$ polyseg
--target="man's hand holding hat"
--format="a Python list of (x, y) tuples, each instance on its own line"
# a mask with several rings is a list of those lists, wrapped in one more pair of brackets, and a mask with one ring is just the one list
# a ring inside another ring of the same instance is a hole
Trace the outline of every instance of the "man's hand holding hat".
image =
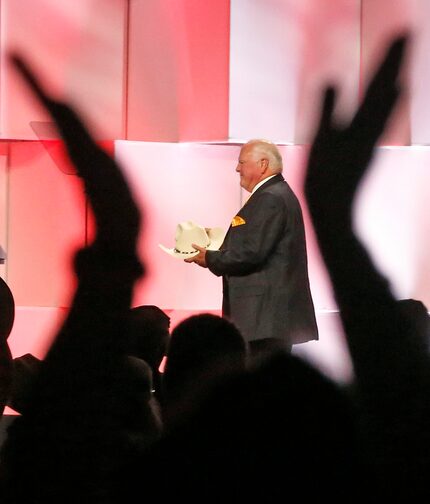
[(184, 260), (185, 262), (190, 263), (195, 263), (202, 267), (207, 268), (206, 259), (206, 248), (198, 246), (198, 245), (193, 243), (192, 245), (194, 249), (198, 250), (198, 255), (185, 259)]

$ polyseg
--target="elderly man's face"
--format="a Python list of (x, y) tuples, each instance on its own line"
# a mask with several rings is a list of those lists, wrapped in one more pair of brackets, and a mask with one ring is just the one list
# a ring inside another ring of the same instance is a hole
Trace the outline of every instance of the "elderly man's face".
[(244, 145), (240, 152), (236, 170), (240, 175), (240, 184), (246, 191), (250, 192), (261, 179), (264, 172), (265, 171), (262, 164), (262, 160), (258, 156), (258, 151), (252, 146)]

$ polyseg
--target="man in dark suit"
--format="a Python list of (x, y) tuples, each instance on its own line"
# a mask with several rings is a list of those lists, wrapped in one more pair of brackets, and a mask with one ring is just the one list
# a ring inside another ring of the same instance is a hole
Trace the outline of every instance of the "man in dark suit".
[(276, 145), (266, 140), (250, 140), (241, 149), (236, 170), (240, 175), (240, 185), (252, 195), (233, 219), (220, 250), (209, 250), (193, 244), (199, 255), (184, 260), (207, 268), (216, 275), (223, 277), (223, 315), (235, 323), (250, 344), (251, 349), (264, 349), (280, 344), (290, 351), (292, 345), (319, 338), (309, 283), (304, 223), (299, 201), (282, 175), (282, 158)]

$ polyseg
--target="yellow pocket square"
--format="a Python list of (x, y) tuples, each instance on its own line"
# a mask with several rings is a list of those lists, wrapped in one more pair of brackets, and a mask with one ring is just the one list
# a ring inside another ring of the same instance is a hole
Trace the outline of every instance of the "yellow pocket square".
[(239, 216), (235, 216), (232, 220), (232, 224), (231, 222), (232, 227), (234, 227), (245, 224), (246, 222), (243, 218)]

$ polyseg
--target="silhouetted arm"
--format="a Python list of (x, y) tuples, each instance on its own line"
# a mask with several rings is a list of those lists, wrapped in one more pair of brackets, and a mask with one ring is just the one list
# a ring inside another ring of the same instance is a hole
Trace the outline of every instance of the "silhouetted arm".
[(83, 182), (95, 219), (96, 232), (94, 241), (75, 255), (75, 267), (78, 283), (69, 311), (40, 367), (40, 371), (27, 405), (23, 408), (22, 415), (13, 425), (2, 453), (3, 474), (7, 474), (5, 490), (20, 502), (69, 501), (103, 502), (110, 490), (112, 470), (122, 462), (126, 445), (124, 440), (131, 422), (130, 413), (134, 407), (133, 372), (126, 357), (127, 320), (135, 282), (144, 271), (136, 252), (136, 245), (140, 224), (140, 214), (118, 164), (97, 145), (73, 109), (66, 104), (51, 98), (44, 90), (37, 77), (20, 57), (15, 56), (11, 59), (15, 67), (54, 119), (77, 171)]
[(379, 67), (351, 124), (341, 127), (334, 124), (332, 117), (335, 95), (333, 89), (326, 92), (321, 120), (310, 154), (305, 185), (305, 192), (321, 252), (330, 276), (355, 371), (365, 435), (363, 451), (378, 477), (387, 496), (419, 495), (427, 488), (426, 480), (430, 463), (430, 436), (428, 425), (430, 418), (430, 364), (423, 337), (414, 321), (403, 314), (386, 278), (376, 269), (367, 251), (355, 234), (353, 227), (353, 204), (357, 189), (369, 165), (375, 144), (382, 132), (399, 95), (398, 75), (406, 42), (404, 37), (393, 42)]
[(392, 43), (368, 88), (364, 98), (351, 123), (344, 127), (335, 124), (332, 117), (336, 93), (330, 88), (325, 95), (320, 123), (309, 156), (305, 189), (307, 201), (322, 255), (329, 271), (358, 379), (377, 387), (382, 379), (396, 379), (396, 375), (405, 364), (403, 354), (408, 353), (411, 360), (418, 358), (414, 338), (406, 339), (407, 323), (400, 314), (388, 282), (374, 266), (369, 255), (355, 234), (353, 227), (353, 206), (355, 194), (372, 158), (374, 147), (384, 128), (399, 95), (398, 77), (406, 42), (405, 38), (399, 38)]

